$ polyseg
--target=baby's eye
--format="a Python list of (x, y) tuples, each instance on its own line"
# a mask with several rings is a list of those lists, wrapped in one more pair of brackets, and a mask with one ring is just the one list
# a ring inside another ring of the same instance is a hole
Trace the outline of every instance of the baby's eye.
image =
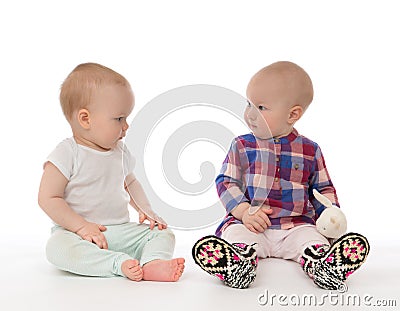
[(120, 122), (124, 119), (123, 117), (120, 117), (116, 118), (117, 121)]
[(264, 111), (268, 109), (267, 108), (261, 105), (259, 105), (258, 108), (260, 111)]
[(247, 102), (247, 106), (248, 108), (251, 107), (251, 104), (248, 100)]

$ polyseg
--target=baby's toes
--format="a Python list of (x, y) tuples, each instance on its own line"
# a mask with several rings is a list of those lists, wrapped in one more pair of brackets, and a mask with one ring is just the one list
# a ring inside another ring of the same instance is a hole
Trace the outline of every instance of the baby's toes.
[(139, 281), (143, 279), (143, 273), (140, 273), (136, 275), (135, 274), (134, 279), (135, 281)]
[(185, 261), (185, 259), (183, 258), (177, 258), (176, 261), (178, 264), (179, 265), (184, 265)]

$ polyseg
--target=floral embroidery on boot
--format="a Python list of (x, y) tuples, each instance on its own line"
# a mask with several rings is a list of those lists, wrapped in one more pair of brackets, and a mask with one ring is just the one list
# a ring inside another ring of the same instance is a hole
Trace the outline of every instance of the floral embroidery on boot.
[(367, 239), (362, 235), (355, 233), (348, 233), (339, 238), (322, 257), (317, 256), (323, 252), (318, 252), (319, 247), (315, 246), (306, 248), (301, 259), (301, 263), (305, 272), (312, 278), (315, 284), (324, 289), (346, 291), (347, 287), (344, 281), (356, 270), (364, 263), (368, 255), (370, 247)]
[(198, 265), (205, 271), (210, 274), (217, 277), (227, 285), (234, 288), (247, 288), (250, 284), (254, 282), (256, 275), (256, 270), (258, 261), (255, 249), (252, 246), (242, 243), (231, 244), (224, 240), (215, 236), (206, 236), (195, 243), (192, 249), (192, 255), (195, 262)]

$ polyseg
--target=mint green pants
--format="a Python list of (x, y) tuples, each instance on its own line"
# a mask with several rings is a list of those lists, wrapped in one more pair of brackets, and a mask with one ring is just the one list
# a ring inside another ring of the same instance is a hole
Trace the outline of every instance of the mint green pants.
[(48, 261), (60, 269), (66, 271), (81, 275), (90, 276), (108, 277), (115, 276), (124, 276), (121, 270), (121, 266), (123, 262), (129, 259), (138, 259), (141, 265), (156, 259), (171, 259), (172, 257), (175, 244), (175, 238), (173, 233), (170, 229), (159, 230), (155, 228), (151, 231), (148, 225), (133, 223), (124, 223), (126, 224), (106, 226), (107, 230), (103, 232), (107, 240), (108, 246), (107, 250), (101, 249), (95, 244), (84, 240), (76, 234), (58, 226), (52, 227), (52, 235), (49, 240), (46, 247), (46, 253)]

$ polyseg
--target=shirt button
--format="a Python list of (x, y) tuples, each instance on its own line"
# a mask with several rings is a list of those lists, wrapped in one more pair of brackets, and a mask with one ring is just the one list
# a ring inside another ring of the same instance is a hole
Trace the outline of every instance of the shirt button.
[(275, 182), (278, 182), (279, 180), (278, 176), (277, 178), (276, 176), (274, 179)]
[(275, 140), (275, 143), (279, 143), (280, 141), (277, 137)]

